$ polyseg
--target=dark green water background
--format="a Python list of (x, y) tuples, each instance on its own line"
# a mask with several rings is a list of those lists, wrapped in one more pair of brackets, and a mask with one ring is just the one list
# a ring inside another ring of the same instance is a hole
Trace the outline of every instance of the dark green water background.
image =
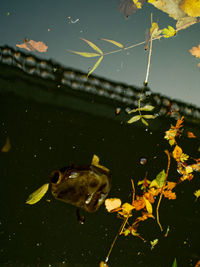
[[(45, 103), (38, 103), (4, 91), (0, 98), (0, 145), (3, 146), (8, 135), (12, 146), (8, 153), (0, 153), (0, 164), (1, 168), (0, 187), (0, 266), (50, 266), (98, 266), (99, 262), (105, 258), (114, 237), (120, 227), (121, 221), (113, 214), (106, 212), (104, 205), (95, 214), (86, 214), (86, 221), (84, 225), (79, 225), (76, 218), (76, 208), (53, 199), (50, 192), (36, 205), (30, 206), (25, 204), (28, 195), (43, 184), (49, 181), (49, 175), (52, 170), (71, 164), (90, 164), (93, 154), (100, 156), (101, 163), (110, 169), (112, 174), (112, 187), (109, 197), (120, 197), (123, 202), (131, 201), (131, 177), (136, 182), (142, 180), (148, 170), (148, 179), (153, 180), (157, 173), (167, 166), (167, 158), (163, 151), (170, 148), (167, 142), (163, 139), (164, 133), (170, 126), (170, 122), (165, 119), (158, 119), (157, 124), (157, 130), (151, 131), (137, 125), (128, 125), (115, 119), (115, 115), (113, 107), (113, 120)], [(110, 257), (109, 266), (148, 266), (163, 267), (171, 266), (175, 256), (179, 266), (193, 266), (200, 258), (199, 240), (200, 236), (200, 218), (199, 214), (200, 202), (195, 200), (193, 192), (200, 187), (199, 176), (198, 173), (192, 181), (184, 183), (176, 187), (177, 200), (162, 200), (160, 210), (160, 219), (164, 229), (169, 225), (170, 229), (168, 237), (164, 238), (155, 220), (149, 220), (141, 224), (138, 231), (148, 241), (145, 243), (136, 237), (120, 237), (116, 244)], [(197, 150), (199, 143), (199, 139), (183, 139), (181, 144), (185, 152), (195, 157), (199, 157)], [(169, 174), (169, 180), (177, 178), (178, 174), (172, 163), (172, 168)], [(151, 251), (149, 240), (159, 239), (158, 245)], [(142, 157), (147, 158), (147, 163), (144, 167), (139, 162)], [(200, 134), (196, 125), (193, 129), (196, 135)], [(48, 203), (46, 199), (52, 200)]]

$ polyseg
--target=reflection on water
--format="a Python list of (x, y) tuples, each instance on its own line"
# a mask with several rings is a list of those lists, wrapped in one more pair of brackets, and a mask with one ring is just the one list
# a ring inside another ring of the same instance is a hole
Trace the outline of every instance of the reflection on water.
[[(77, 106), (81, 103), (82, 95), (78, 94), (77, 100), (69, 105), (55, 105), (63, 98), (50, 91), (52, 98), (47, 94), (48, 99), (40, 102), (33, 101), (32, 94), (28, 95), (28, 90), (36, 92), (37, 88), (35, 84), (24, 81), (23, 87), (18, 86), (15, 90), (22, 91), (17, 95), (13, 91), (13, 78), (17, 84), (19, 79), (13, 75), (8, 81), (2, 78), (0, 105), (0, 145), (3, 146), (7, 137), (10, 139), (11, 147), (8, 153), (0, 153), (1, 171), (0, 185), (1, 189), (0, 200), (1, 205), (0, 228), (1, 239), (0, 246), (0, 266), (98, 266), (99, 262), (105, 258), (113, 239), (121, 224), (121, 220), (117, 219), (115, 214), (108, 214), (103, 204), (95, 214), (85, 213), (86, 221), (84, 225), (78, 224), (76, 218), (76, 210), (73, 206), (57, 201), (51, 196), (50, 192), (36, 205), (30, 206), (25, 204), (28, 195), (41, 185), (49, 181), (49, 176), (52, 170), (72, 164), (79, 165), (87, 165), (95, 153), (101, 158), (101, 163), (111, 170), (112, 178), (112, 187), (109, 197), (119, 197), (123, 202), (130, 201), (132, 195), (130, 178), (134, 179), (136, 185), (138, 180), (142, 180), (147, 172), (149, 178), (153, 179), (159, 171), (166, 168), (167, 160), (163, 151), (168, 147), (168, 143), (163, 139), (164, 133), (170, 126), (170, 121), (164, 118), (157, 119), (153, 130), (135, 125), (129, 125), (124, 122), (125, 114), (115, 115), (115, 101), (106, 109), (105, 101), (100, 104), (90, 98), (88, 102), (93, 101), (93, 106), (89, 105), (81, 112)], [(167, 239), (163, 236), (154, 220), (150, 220), (141, 224), (138, 230), (148, 241), (158, 239), (160, 240), (152, 251), (149, 243), (134, 237), (120, 237), (110, 257), (110, 266), (155, 266), (171, 266), (175, 256), (180, 266), (193, 266), (199, 259), (199, 241), (197, 237), (199, 230), (199, 201), (195, 202), (193, 193), (199, 186), (199, 180), (196, 176), (192, 181), (181, 184), (176, 190), (177, 200), (172, 201), (163, 199), (160, 210), (160, 219), (165, 230), (169, 225), (170, 229)], [(199, 158), (197, 150), (200, 139), (184, 140), (182, 145), (187, 153)], [(110, 112), (109, 116), (105, 116), (98, 112), (97, 107), (104, 109), (105, 113)], [(188, 122), (187, 126), (197, 134), (197, 127)], [(176, 170), (172, 169), (170, 174), (172, 178), (177, 176)], [(38, 88), (45, 86), (45, 82), (40, 85), (38, 81)], [(24, 98), (20, 96), (24, 93), (26, 85), (26, 93)], [(146, 159), (145, 164), (141, 164), (141, 159)], [(52, 99), (56, 99), (54, 106)], [(2, 84), (6, 85), (7, 91)]]

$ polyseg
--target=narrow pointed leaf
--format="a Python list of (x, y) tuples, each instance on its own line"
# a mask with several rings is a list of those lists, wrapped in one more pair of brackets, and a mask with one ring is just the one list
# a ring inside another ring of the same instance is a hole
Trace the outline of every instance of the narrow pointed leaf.
[(149, 126), (148, 122), (142, 118), (141, 119), (142, 123), (147, 126)]
[(146, 111), (151, 111), (156, 107), (149, 105), (147, 105), (143, 107), (142, 106), (141, 110)]
[(49, 186), (49, 183), (47, 183), (45, 184), (31, 194), (29, 196), (26, 202), (26, 204), (30, 204), (31, 205), (36, 203), (40, 201), (41, 198), (45, 195), (48, 190)]
[(69, 51), (75, 54), (82, 55), (80, 56), (87, 57), (96, 57), (101, 55), (96, 53), (81, 52), (70, 50)]
[(135, 115), (137, 116), (134, 116), (129, 120), (126, 122), (129, 123), (129, 124), (137, 121), (140, 120), (141, 116), (140, 118), (140, 115)]
[(134, 113), (138, 111), (139, 109), (138, 107), (137, 109), (133, 109), (128, 112), (128, 114)]
[(175, 257), (173, 264), (172, 263), (172, 267), (177, 267), (178, 265), (177, 266), (177, 261)]
[(103, 58), (103, 56), (101, 56), (95, 64), (88, 74), (87, 77), (96, 69), (102, 60)]
[(148, 119), (155, 119), (156, 117), (156, 116), (149, 114), (145, 115), (142, 115), (143, 118)]
[(111, 43), (121, 48), (125, 47), (124, 46), (124, 45), (120, 43), (113, 40), (102, 38), (100, 39), (103, 40), (107, 42)]
[(143, 197), (145, 202), (146, 208), (148, 213), (152, 214), (153, 211), (151, 203), (148, 201), (150, 200), (148, 200), (144, 197)]
[(103, 54), (102, 50), (93, 43), (91, 41), (84, 39), (86, 38), (80, 38), (87, 43), (90, 47), (94, 49), (94, 50), (102, 55), (103, 55)]
[(136, 112), (140, 110), (141, 111), (152, 111), (155, 107), (150, 105), (146, 105), (146, 106), (135, 109), (129, 111), (128, 114), (130, 114)]

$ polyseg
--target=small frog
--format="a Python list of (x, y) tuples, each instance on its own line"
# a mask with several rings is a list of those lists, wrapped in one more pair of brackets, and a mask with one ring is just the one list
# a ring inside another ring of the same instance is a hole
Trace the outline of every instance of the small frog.
[(91, 165), (85, 166), (73, 166), (62, 168), (58, 170), (54, 170), (50, 175), (51, 190), (54, 197), (59, 200), (73, 205), (79, 208), (85, 209), (88, 212), (93, 212), (97, 211), (102, 203), (103, 203), (109, 192), (111, 187), (111, 178), (109, 169), (99, 164), (99, 160), (98, 156), (94, 155), (92, 160)]

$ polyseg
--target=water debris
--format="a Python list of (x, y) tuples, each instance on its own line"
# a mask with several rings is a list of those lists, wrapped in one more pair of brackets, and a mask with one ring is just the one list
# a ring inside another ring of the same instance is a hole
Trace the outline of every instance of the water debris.
[(150, 241), (151, 246), (151, 250), (153, 250), (156, 245), (157, 245), (159, 240), (158, 239), (154, 239), (156, 240)]
[(67, 22), (70, 24), (74, 24), (80, 21), (80, 19), (78, 18), (74, 20), (70, 17), (72, 16), (68, 16), (67, 18)]
[(6, 141), (4, 145), (1, 150), (1, 152), (7, 153), (5, 152), (7, 152), (11, 149), (11, 145), (9, 137), (8, 138), (7, 136)]

